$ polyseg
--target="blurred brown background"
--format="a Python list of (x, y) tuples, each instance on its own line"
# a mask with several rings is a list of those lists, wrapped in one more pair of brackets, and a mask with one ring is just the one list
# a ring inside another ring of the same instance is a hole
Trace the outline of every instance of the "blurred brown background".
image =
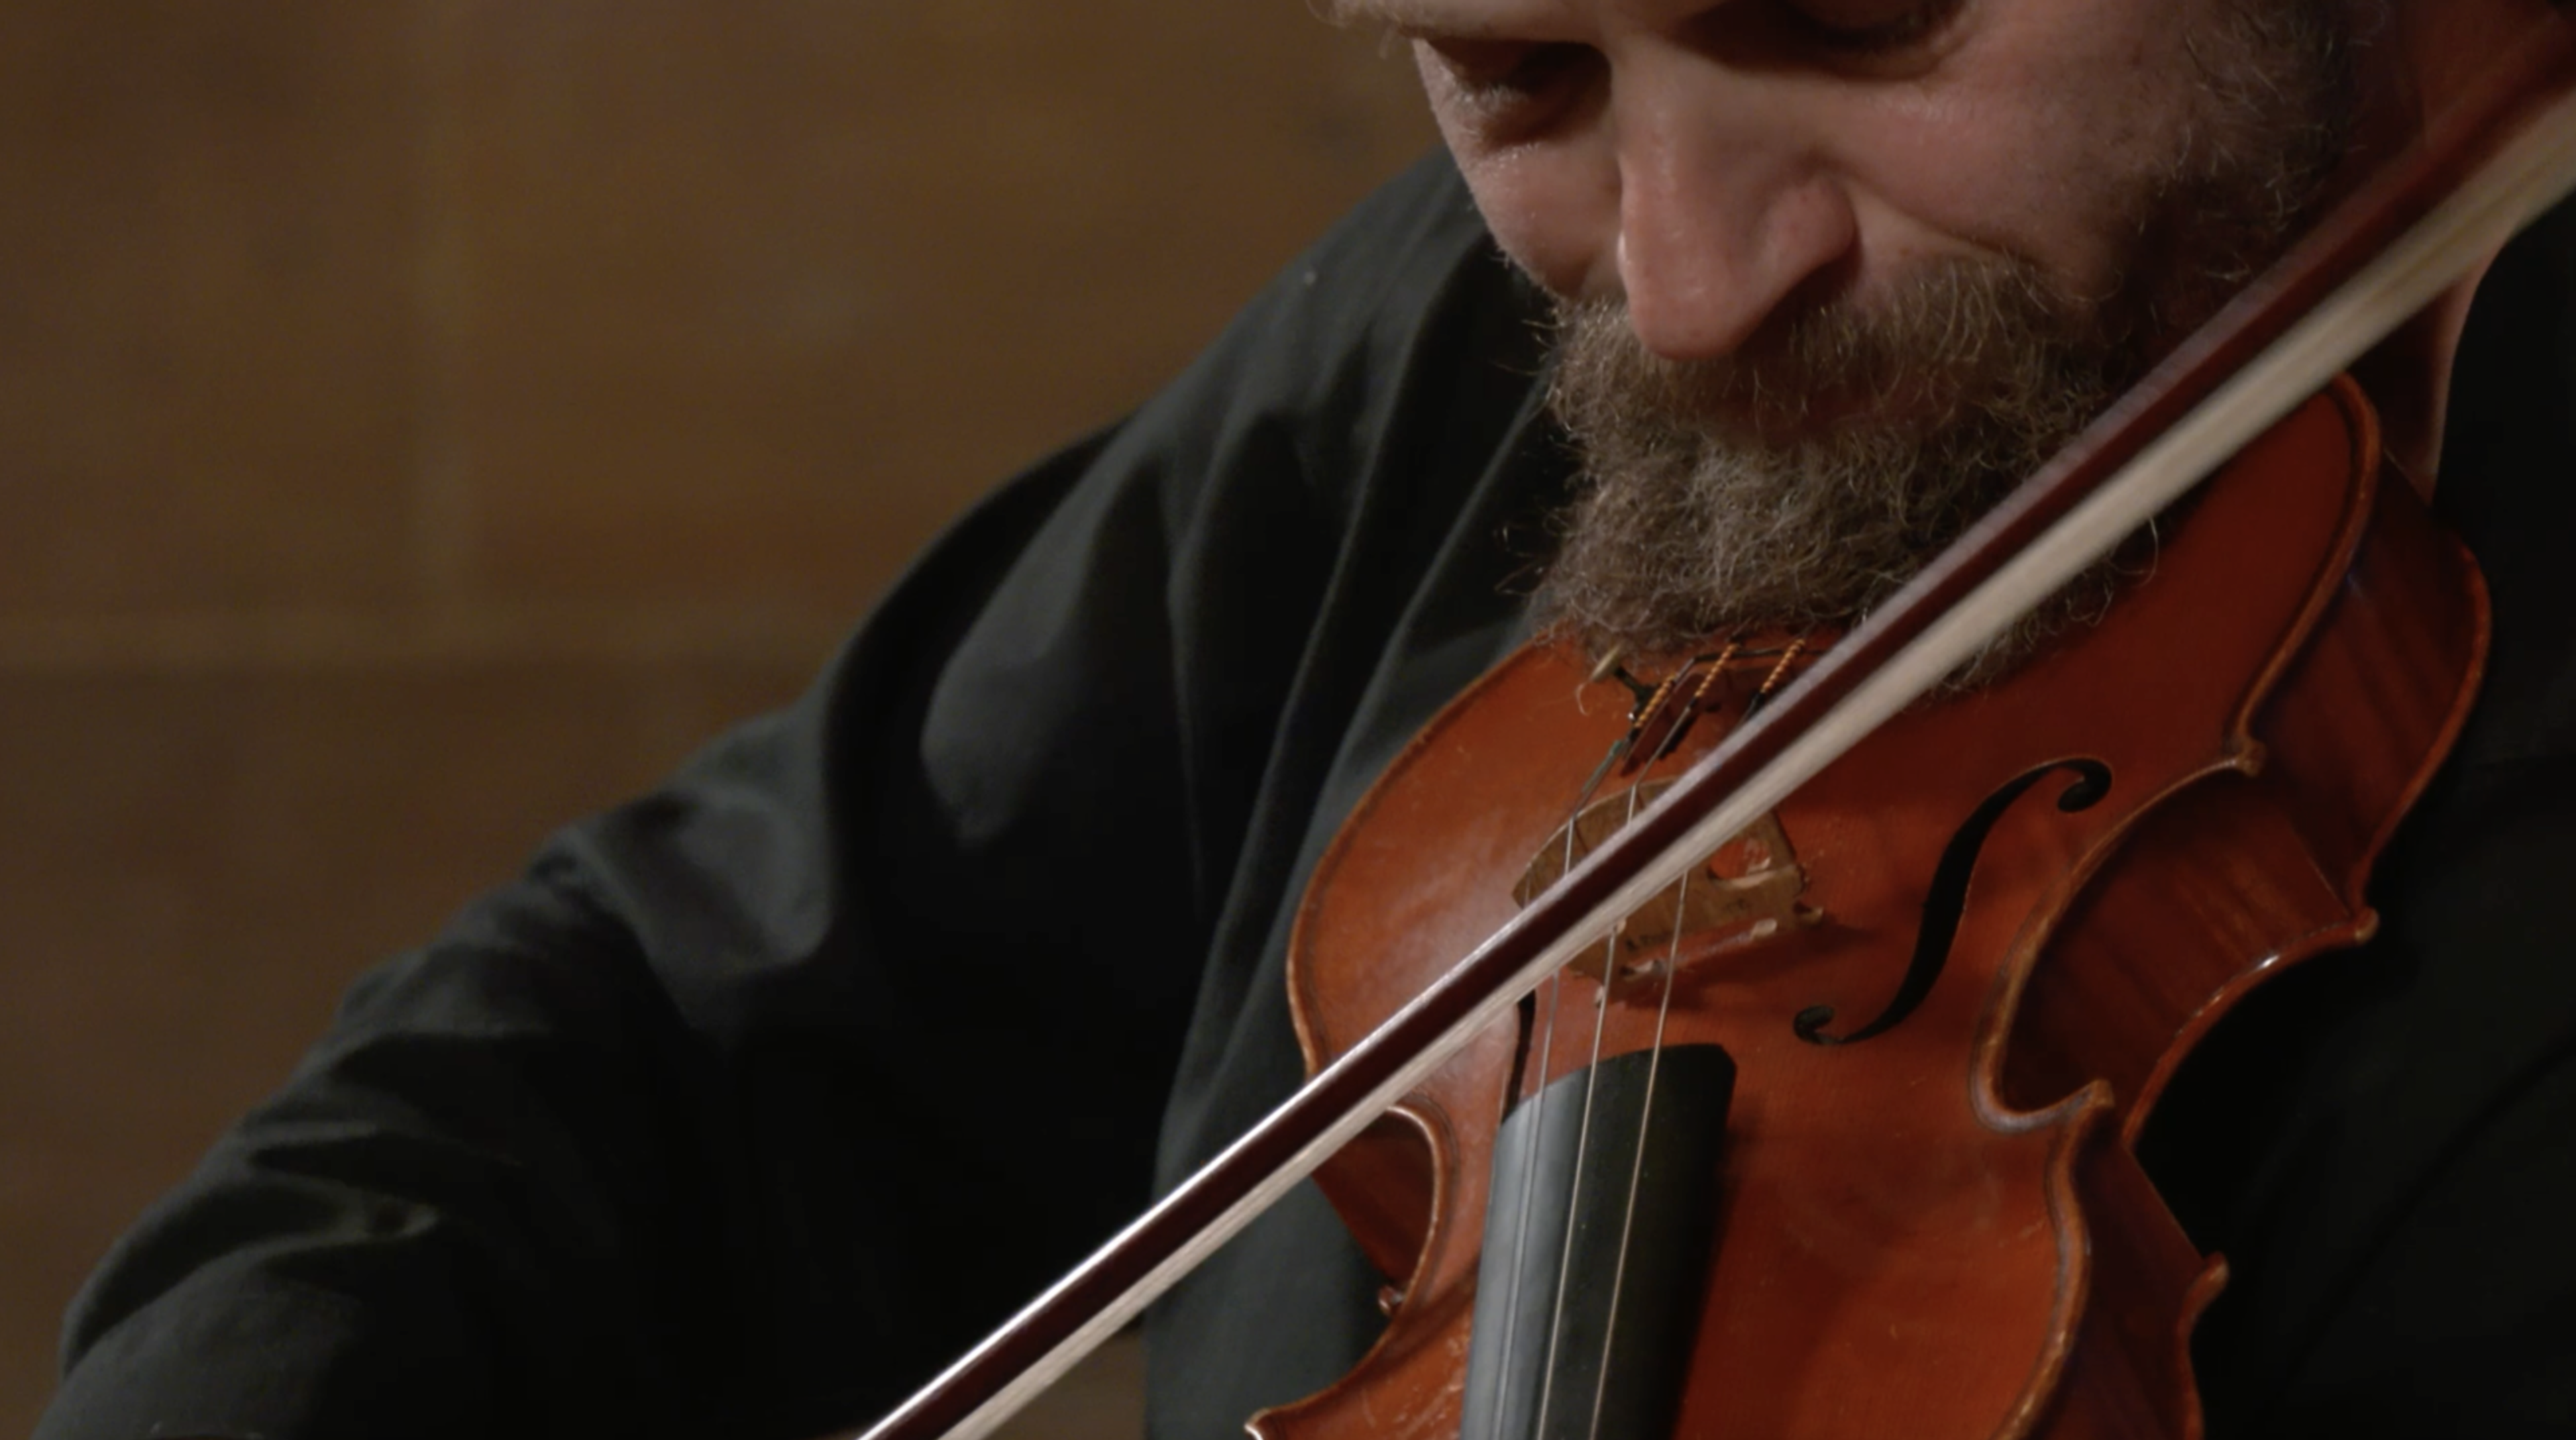
[(1315, 22), (1297, 0), (391, 0), (387, 1), (14, 0), (0, 9), (0, 1076), (0, 1432), (25, 1433), (48, 1394), (59, 1311), (106, 1244), (230, 1119), (280, 1078), (358, 969), (425, 936), (469, 892), (505, 877), (551, 826), (641, 787), (726, 722), (789, 697), (907, 554), (946, 516), (1023, 461), (1138, 401), (1335, 214), (1432, 142), (1402, 56)]

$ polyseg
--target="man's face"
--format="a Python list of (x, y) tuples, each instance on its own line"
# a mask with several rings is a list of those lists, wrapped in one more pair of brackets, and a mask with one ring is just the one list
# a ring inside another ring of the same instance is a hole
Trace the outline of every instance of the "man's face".
[(1351, 0), (1411, 40), (1435, 114), (1497, 242), (1562, 308), (1557, 405), (1592, 472), (1550, 583), (1551, 600), (1597, 648), (1670, 649), (1721, 628), (1842, 622), (1868, 608), (2076, 427), (2237, 279), (2275, 254), (2342, 144), (2339, 0)]
[(1386, 0), (1414, 48), (1436, 116), (1498, 241), (1547, 290), (1563, 298), (1624, 300), (1636, 337), (1650, 353), (1678, 361), (1730, 355), (1784, 307), (1839, 298), (1865, 303), (1929, 261), (2005, 257), (2029, 264), (2066, 296), (2107, 297), (2123, 285), (2137, 242), (2141, 201), (2205, 112), (2205, 48), (2221, 26), (2220, 0)]

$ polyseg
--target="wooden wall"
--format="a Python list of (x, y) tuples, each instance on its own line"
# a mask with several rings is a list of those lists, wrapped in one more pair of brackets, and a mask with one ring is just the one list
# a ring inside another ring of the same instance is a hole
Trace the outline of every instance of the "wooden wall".
[(1017, 464), (1141, 399), (1333, 215), (1432, 142), (1405, 62), (1372, 35), (1328, 30), (1294, 0), (262, 0), (18, 0), (0, 9), (0, 1432), (24, 1433), (48, 1394), (59, 1311), (112, 1236), (288, 1067), (356, 970), (427, 935), (462, 897), (505, 876), (552, 826), (644, 785), (721, 725), (786, 698), (927, 532)]

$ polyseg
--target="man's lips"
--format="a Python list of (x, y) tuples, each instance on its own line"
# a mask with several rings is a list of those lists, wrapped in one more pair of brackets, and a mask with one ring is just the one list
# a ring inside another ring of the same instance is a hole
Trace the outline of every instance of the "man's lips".
[(1882, 429), (1901, 439), (1924, 439), (1964, 411), (1961, 386), (1940, 383), (1926, 374), (1886, 382), (1839, 383), (1792, 393), (1784, 387), (1771, 387), (1753, 396), (1707, 396), (1676, 420), (1719, 442), (1780, 446), (1811, 440), (1854, 427)]

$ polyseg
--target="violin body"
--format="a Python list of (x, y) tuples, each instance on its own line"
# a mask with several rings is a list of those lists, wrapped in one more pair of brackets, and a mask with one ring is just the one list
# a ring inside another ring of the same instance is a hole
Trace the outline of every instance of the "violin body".
[[(2369, 867), (2464, 721), (2483, 655), (2486, 611), (2474, 568), (2402, 481), (2384, 484), (2374, 419), (2348, 381), (2298, 411), (2201, 491), (2105, 619), (1987, 688), (1917, 705), (1822, 772), (1753, 833), (1692, 872), (1700, 903), (1657, 931), (1651, 902), (1596, 962), (1551, 981), (1513, 1023), (1498, 1023), (1316, 1176), (1364, 1249), (1390, 1278), (1387, 1331), (1356, 1371), (1328, 1391), (1253, 1420), (1270, 1440), (1457, 1435), (1495, 1133), (1509, 1110), (1553, 1081), (1656, 1044), (1722, 1044), (1737, 1067), (1703, 1292), (1673, 1433), (1695, 1437), (2195, 1435), (2199, 1425), (2187, 1354), (2190, 1325), (2224, 1277), (2183, 1235), (2131, 1155), (2137, 1129), (2190, 1046), (2253, 985), (2288, 963), (2366, 938), (2376, 921), (2362, 897)], [(1374, 787), (1319, 865), (1291, 942), (1290, 996), (1309, 1069), (1326, 1064), (1512, 916), (1515, 887), (1564, 833), (1589, 776), (1633, 722), (1628, 691), (1544, 643), (1518, 652), (1442, 713)], [(1689, 735), (1635, 778), (1675, 774), (1725, 734), (1775, 660), (1727, 661)], [(1921, 994), (1868, 1038), (1847, 1038), (1909, 987)]]

